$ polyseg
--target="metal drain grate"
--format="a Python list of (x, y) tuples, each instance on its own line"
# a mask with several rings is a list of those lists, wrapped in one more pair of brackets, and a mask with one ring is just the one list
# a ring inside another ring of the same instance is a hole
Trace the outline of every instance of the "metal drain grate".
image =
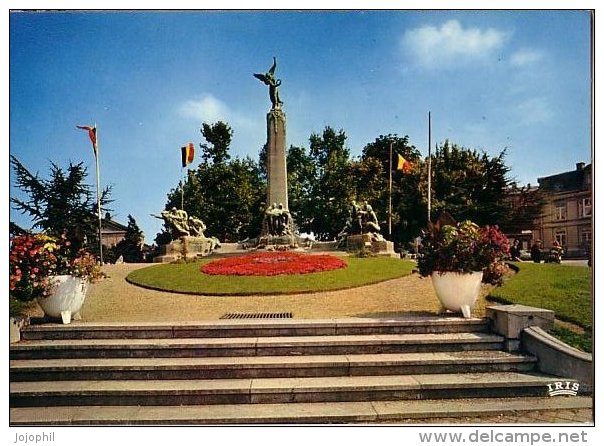
[(293, 318), (293, 312), (281, 312), (279, 313), (227, 313), (220, 317), (220, 319), (289, 319)]

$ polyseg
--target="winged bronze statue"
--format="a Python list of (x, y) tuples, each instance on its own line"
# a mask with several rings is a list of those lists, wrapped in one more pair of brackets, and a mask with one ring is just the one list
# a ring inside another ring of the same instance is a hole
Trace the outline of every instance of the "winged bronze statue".
[(272, 109), (280, 109), (283, 102), (280, 100), (279, 95), (278, 88), (281, 84), (281, 80), (275, 78), (274, 73), (277, 65), (276, 61), (276, 57), (273, 57), (273, 64), (267, 73), (264, 74), (254, 73), (253, 76), (260, 80), (265, 84), (269, 86), (269, 97), (272, 103)]

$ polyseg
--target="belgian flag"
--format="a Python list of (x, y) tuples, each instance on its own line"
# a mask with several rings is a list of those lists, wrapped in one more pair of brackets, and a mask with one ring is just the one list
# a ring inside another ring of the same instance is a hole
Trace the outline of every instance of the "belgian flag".
[(185, 167), (193, 161), (194, 157), (194, 147), (193, 143), (189, 143), (185, 146), (181, 147), (182, 159), (182, 165), (183, 169)]
[(409, 173), (412, 169), (412, 165), (410, 161), (406, 160), (404, 157), (399, 154), (398, 155), (397, 170), (401, 170), (405, 173)]

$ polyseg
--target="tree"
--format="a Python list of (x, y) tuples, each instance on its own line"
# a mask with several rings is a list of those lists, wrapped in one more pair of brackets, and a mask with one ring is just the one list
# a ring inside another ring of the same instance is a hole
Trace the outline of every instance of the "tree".
[(122, 256), (124, 261), (130, 263), (141, 262), (143, 258), (142, 250), (144, 242), (144, 238), (143, 234), (132, 215), (128, 215), (128, 222), (126, 232), (123, 240), (118, 243), (115, 248), (115, 254), (117, 257)]
[(268, 172), (267, 168), (268, 164), (268, 149), (267, 144), (264, 144), (261, 148), (259, 152), (259, 164), (260, 174), (262, 181), (267, 182), (268, 180)]
[(506, 234), (519, 236), (525, 230), (530, 230), (535, 227), (535, 223), (540, 216), (546, 201), (541, 190), (537, 188), (532, 188), (525, 186), (519, 188), (514, 185), (508, 190), (506, 197), (506, 201), (508, 208), (505, 216), (499, 224), (501, 228)]
[[(233, 130), (227, 124), (219, 122), (213, 125), (203, 124), (202, 132), (210, 144), (201, 144), (203, 162), (194, 170), (189, 170), (184, 186), (184, 209), (189, 214), (202, 219), (206, 226), (205, 235), (214, 236), (225, 242), (234, 242), (258, 235), (264, 214), (266, 195), (258, 164), (249, 158), (232, 160), (228, 152)], [(179, 187), (169, 191), (165, 209), (180, 208), (181, 191)], [(170, 240), (168, 228), (164, 228), (163, 232), (158, 235), (155, 240), (158, 245), (165, 244)]]
[(310, 156), (319, 168), (323, 168), (331, 162), (337, 164), (346, 163), (349, 159), (350, 152), (345, 146), (345, 142), (347, 138), (343, 130), (340, 130), (337, 134), (331, 126), (326, 126), (321, 135), (312, 133), (309, 139), (310, 143)]
[(316, 177), (316, 168), (311, 157), (303, 147), (297, 147), (292, 145), (288, 151), (287, 160), (288, 193), (289, 209), (295, 224), (300, 232), (310, 232), (312, 219), (312, 192), (314, 181)]
[(327, 126), (321, 135), (315, 134), (310, 135), (310, 156), (316, 166), (316, 173), (308, 208), (308, 217), (312, 219), (309, 225), (311, 230), (319, 240), (327, 240), (334, 239), (343, 227), (348, 215), (351, 200), (354, 198), (354, 185), (350, 180), (349, 150), (345, 147), (346, 135), (342, 129), (337, 134), (331, 127)]
[(508, 176), (509, 168), (505, 164), (505, 151), (492, 158), (485, 153), (480, 154), (475, 150), (468, 149), (445, 141), (441, 147), (437, 147), (436, 152), (432, 155), (433, 191), (432, 208), (435, 216), (440, 210), (446, 210), (458, 221), (469, 219), (482, 226), (489, 224), (499, 224), (505, 220), (509, 207), (505, 199), (507, 190), (510, 184)]
[[(87, 176), (87, 171), (82, 162), (75, 164), (70, 162), (66, 171), (51, 161), (49, 179), (43, 179), (33, 174), (15, 157), (11, 154), (10, 161), (16, 176), (15, 185), (28, 196), (24, 199), (11, 197), (10, 201), (15, 209), (31, 218), (34, 228), (39, 228), (54, 236), (65, 234), (72, 245), (74, 251), (80, 248), (86, 243), (89, 250), (96, 252), (98, 248), (98, 222), (96, 194), (92, 192), (91, 187), (84, 182)], [(107, 211), (106, 205), (110, 202), (110, 187), (106, 187), (101, 193), (100, 199), (102, 211)]]
[[(420, 152), (414, 146), (410, 144), (408, 136), (400, 137), (395, 134), (379, 135), (374, 142), (368, 144), (363, 148), (361, 161), (357, 166), (356, 172), (353, 176), (357, 181), (357, 197), (368, 200), (380, 218), (382, 229), (382, 234), (399, 245), (405, 245), (417, 236), (426, 223), (426, 199), (422, 196), (420, 184), (422, 179), (423, 165)], [(389, 171), (392, 167), (392, 233), (388, 235), (389, 191)], [(411, 169), (408, 173), (396, 170), (399, 155), (411, 163)], [(389, 158), (392, 146), (392, 160)]]
[[(190, 171), (187, 180), (184, 185), (184, 209), (191, 216), (196, 216), (204, 221), (206, 228), (205, 232), (206, 236), (214, 236), (225, 242), (236, 242), (256, 235), (260, 232), (265, 202), (265, 188), (259, 179), (258, 165), (252, 160), (248, 158), (242, 160), (236, 159), (224, 164), (213, 164), (203, 163), (194, 171)], [(168, 195), (168, 199), (165, 209), (180, 207), (181, 189), (175, 188)], [(166, 238), (165, 234), (155, 241), (159, 244), (165, 243)]]
[(11, 237), (15, 237), (21, 235), (26, 234), (28, 231), (20, 227), (20, 226), (13, 222), (9, 222), (9, 233)]
[(213, 164), (223, 164), (229, 160), (230, 156), (228, 152), (232, 139), (233, 132), (229, 125), (221, 121), (219, 121), (211, 125), (206, 123), (202, 124), (201, 132), (203, 136), (209, 144), (200, 144), (202, 151), (202, 157), (205, 162), (209, 162)]

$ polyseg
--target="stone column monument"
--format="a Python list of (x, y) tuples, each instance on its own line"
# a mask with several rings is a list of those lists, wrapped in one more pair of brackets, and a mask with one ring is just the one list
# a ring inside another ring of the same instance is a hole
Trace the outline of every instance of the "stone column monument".
[(267, 115), (267, 169), (268, 177), (267, 200), (267, 205), (280, 204), (288, 211), (287, 171), (285, 145), (286, 141), (286, 118), (284, 112), (279, 108), (272, 108)]
[(267, 115), (267, 141), (266, 145), (267, 155), (267, 173), (268, 177), (267, 200), (267, 207), (259, 241), (259, 245), (280, 245), (295, 246), (295, 238), (293, 234), (293, 223), (288, 206), (286, 151), (286, 117), (281, 107), (283, 103), (280, 99), (278, 88), (281, 84), (281, 79), (275, 79), (276, 58), (273, 58), (273, 64), (266, 74), (252, 74), (269, 87), (269, 97), (273, 106)]

